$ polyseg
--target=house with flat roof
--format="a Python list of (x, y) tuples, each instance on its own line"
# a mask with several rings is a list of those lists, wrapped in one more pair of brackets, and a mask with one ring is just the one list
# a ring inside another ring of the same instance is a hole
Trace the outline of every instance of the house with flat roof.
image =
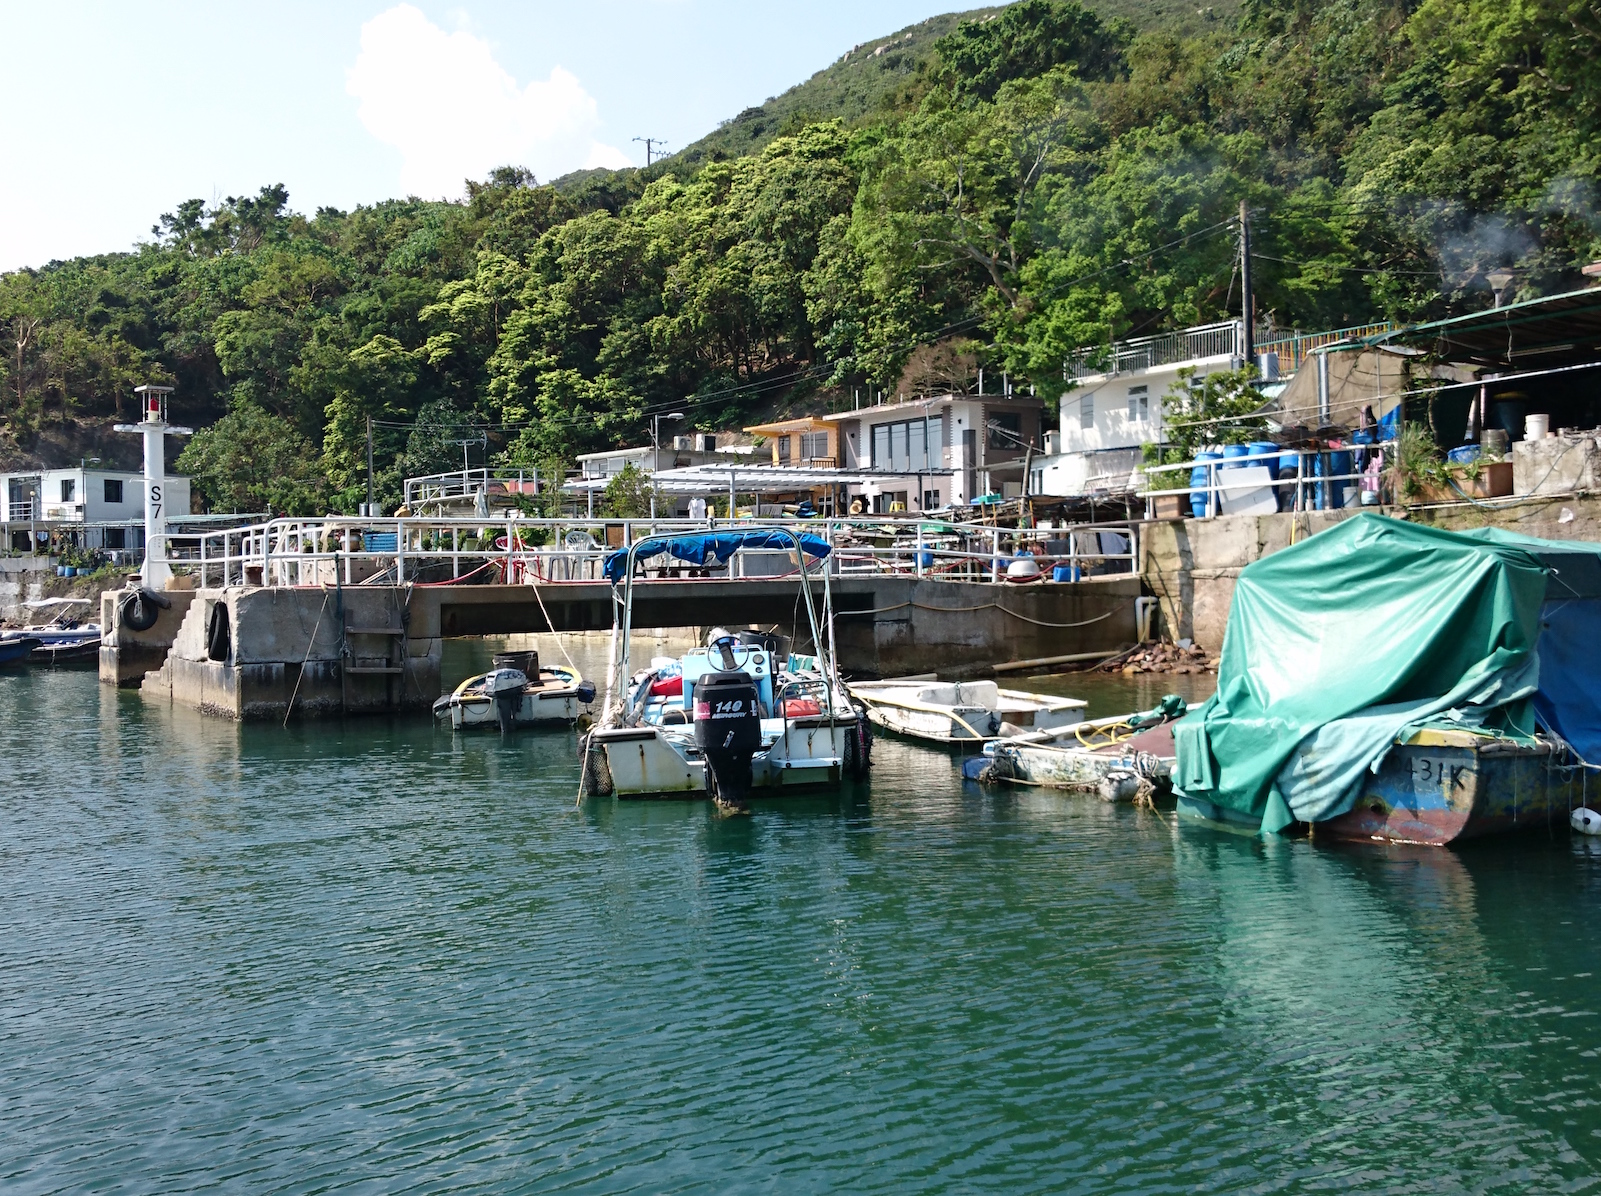
[[(32, 541), (32, 524), (78, 525), (83, 531), (76, 537), (83, 548), (113, 551), (142, 549), (145, 517), (143, 473), (84, 466), (0, 473), (0, 522), (7, 526), (9, 548), (25, 551)], [(179, 475), (168, 475), (165, 480), (166, 507), (175, 516), (189, 514), (191, 502), (190, 478)]]
[(1038, 398), (1020, 393), (965, 395), (949, 393), (822, 416), (819, 421), (837, 429), (832, 445), (842, 472), (871, 471), (871, 479), (850, 485), (852, 509), (859, 499), (864, 512), (918, 511), (965, 505), (987, 494), (1015, 497), (1023, 492), (1025, 458), (1043, 451), (1044, 405)]
[[(1182, 371), (1193, 370), (1192, 380), (1240, 368), (1244, 360), (1244, 327), (1240, 320), (1232, 320), (1080, 350), (1063, 367), (1072, 386), (1060, 400), (1060, 427), (1050, 454), (1034, 462), (1031, 493), (1071, 496), (1101, 491), (1127, 493), (1142, 462), (1145, 446), (1167, 442), (1162, 402), (1180, 382)], [(1255, 348), (1266, 395), (1275, 397), (1308, 357), (1326, 346), (1389, 329), (1388, 323), (1314, 333), (1258, 329)]]

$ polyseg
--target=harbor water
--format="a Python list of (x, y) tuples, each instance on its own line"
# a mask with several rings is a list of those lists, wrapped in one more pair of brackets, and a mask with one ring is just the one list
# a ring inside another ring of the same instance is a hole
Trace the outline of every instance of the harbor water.
[[(706, 802), (573, 803), (578, 771), (571, 732), (453, 735), (421, 717), (235, 726), (100, 688), (91, 672), (0, 675), (0, 1188), (9, 1193), (96, 1192), (1477, 1192), (1590, 1191), (1601, 1185), (1601, 845), (1562, 836), (1434, 850), (1254, 839), (1069, 794), (984, 790), (961, 780), (953, 755), (880, 738), (871, 782), (831, 796), (758, 803), (751, 818), (717, 818)], [(1096, 713), (1173, 688), (1160, 678), (1057, 678), (1052, 687), (1093, 697)], [(451, 646), (458, 676), (489, 651)], [(1203, 697), (1210, 678), (1178, 678)]]

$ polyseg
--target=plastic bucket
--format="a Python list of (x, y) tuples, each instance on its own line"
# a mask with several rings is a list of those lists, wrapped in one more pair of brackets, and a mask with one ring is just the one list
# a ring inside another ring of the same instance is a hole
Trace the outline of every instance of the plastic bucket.
[(1530, 414), (1525, 417), (1525, 427), (1524, 436), (1525, 440), (1535, 440), (1545, 438), (1549, 431), (1549, 422), (1550, 418), (1548, 414)]
[[(1205, 465), (1197, 464), (1192, 469), (1190, 483), (1192, 488), (1190, 496), (1192, 513), (1197, 518), (1204, 517), (1207, 512), (1207, 495), (1206, 491), (1209, 470)], [(1214, 449), (1197, 453), (1195, 458), (1196, 462), (1217, 461), (1223, 460), (1223, 453)]]

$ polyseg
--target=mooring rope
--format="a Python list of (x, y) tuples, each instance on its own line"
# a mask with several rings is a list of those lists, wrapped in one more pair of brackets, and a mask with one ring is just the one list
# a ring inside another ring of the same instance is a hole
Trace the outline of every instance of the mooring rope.
[(912, 601), (908, 601), (883, 607), (860, 610), (836, 610), (836, 616), (847, 616), (884, 613), (909, 607), (941, 613), (968, 613), (994, 608), (1013, 618), (1039, 626), (1051, 628), (1073, 628), (1091, 625), (1106, 620), (1134, 603), (1130, 600), (1120, 604), (1102, 615), (1082, 621), (1061, 623), (1039, 620), (1010, 609), (995, 602), (965, 607), (951, 607), (935, 606)]
[(304, 674), (305, 667), (314, 648), (316, 635), (319, 630), (323, 615), (326, 611), (328, 600), (328, 588), (323, 586), (324, 600), (310, 637), (306, 654), (304, 658), (289, 702), (287, 706), (283, 726), (286, 728), (293, 709)]

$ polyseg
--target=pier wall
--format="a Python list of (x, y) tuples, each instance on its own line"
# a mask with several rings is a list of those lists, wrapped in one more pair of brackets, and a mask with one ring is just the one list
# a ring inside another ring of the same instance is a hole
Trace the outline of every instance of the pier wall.
[(1141, 571), (1146, 585), (1158, 599), (1163, 634), (1174, 640), (1189, 638), (1214, 654), (1221, 649), (1236, 579), (1248, 564), (1323, 530), (1366, 510), (1454, 531), (1495, 526), (1537, 537), (1601, 542), (1601, 497), (1533, 497), (1502, 505), (1463, 503), (1421, 508), (1394, 507), (1147, 522), (1141, 533)]
[[(540, 586), (495, 586), (206, 589), (193, 593), (172, 634), (165, 660), (141, 682), (146, 696), (235, 719), (263, 719), (308, 714), (426, 708), (441, 692), (442, 640), (447, 637), (608, 630), (612, 622), (612, 593), (604, 582)], [(857, 675), (891, 676), (934, 671), (953, 677), (981, 675), (1004, 661), (1116, 649), (1134, 641), (1141, 580), (1133, 575), (1117, 579), (1011, 587), (898, 576), (841, 579), (835, 586), (835, 633), (841, 669)], [(638, 587), (634, 604), (634, 628), (777, 625), (807, 651), (810, 631), (793, 581), (714, 581), (656, 581)], [(136, 647), (132, 637), (120, 637), (102, 668), (103, 679), (123, 681), (122, 649)], [(219, 638), (214, 620), (226, 618), (227, 635)]]
[(144, 631), (135, 631), (123, 625), (119, 616), (119, 605), (124, 591), (111, 589), (100, 594), (99, 621), (103, 631), (99, 660), (99, 676), (102, 683), (124, 688), (139, 686), (147, 675), (163, 665), (195, 598), (195, 591), (168, 591), (163, 596), (169, 603), (169, 607), (159, 608), (155, 625)]

